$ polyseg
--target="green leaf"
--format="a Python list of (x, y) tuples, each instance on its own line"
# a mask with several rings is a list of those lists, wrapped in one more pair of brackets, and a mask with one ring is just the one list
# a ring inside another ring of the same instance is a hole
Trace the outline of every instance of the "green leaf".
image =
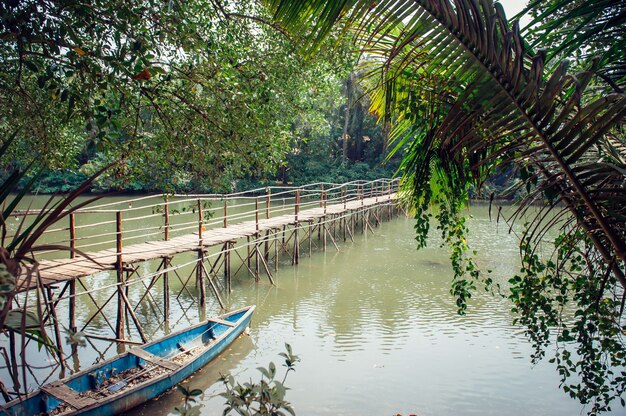
[(185, 397), (189, 396), (189, 392), (183, 385), (179, 384), (177, 384), (176, 387), (180, 393), (182, 393)]
[(190, 391), (188, 395), (193, 397), (194, 396), (198, 396), (202, 394), (202, 390), (198, 389), (193, 389), (195, 390)]

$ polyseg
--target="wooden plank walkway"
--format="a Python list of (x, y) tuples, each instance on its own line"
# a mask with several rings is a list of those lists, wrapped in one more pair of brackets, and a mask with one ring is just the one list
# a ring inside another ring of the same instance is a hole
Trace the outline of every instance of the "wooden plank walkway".
[[(78, 256), (74, 258), (51, 260), (43, 260), (38, 263), (42, 286), (48, 286), (95, 274), (99, 272), (115, 270), (117, 261), (117, 253), (115, 249), (108, 249), (84, 254), (90, 257)], [(172, 256), (179, 253), (197, 251), (200, 246), (200, 240), (197, 233), (164, 240), (139, 243), (123, 247), (122, 254), (123, 264), (129, 264)], [(294, 225), (296, 221), (295, 214), (287, 214), (268, 219), (258, 219), (258, 230), (256, 221), (247, 221), (230, 225), (226, 228), (208, 229), (202, 233), (202, 247), (211, 247), (235, 241), (242, 238), (255, 236), (259, 232), (278, 229), (288, 225)], [(394, 200), (396, 194), (388, 194), (382, 196), (353, 200), (343, 203), (303, 210), (298, 215), (298, 223), (310, 222), (328, 215), (338, 215), (352, 211), (368, 208)], [(26, 276), (20, 276), (18, 287), (20, 291), (35, 289), (38, 285), (36, 279), (26, 280)]]

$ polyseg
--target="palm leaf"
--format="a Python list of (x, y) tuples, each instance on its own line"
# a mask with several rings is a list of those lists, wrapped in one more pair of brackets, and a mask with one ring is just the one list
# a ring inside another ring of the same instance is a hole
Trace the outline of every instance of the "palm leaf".
[[(278, 19), (290, 30), (308, 28), (303, 16), (313, 21), (310, 47), (315, 47), (334, 22), (342, 18), (364, 55), (361, 76), (372, 96), (372, 109), (386, 120), (395, 120), (392, 132), (397, 149), (408, 146), (401, 168), (406, 191), (412, 192), (411, 201), (420, 212), (416, 227), (421, 234), (428, 230), (428, 218), (423, 216), (424, 208), (431, 200), (439, 204), (447, 216), (459, 214), (454, 207), (466, 197), (469, 183), (478, 184), (497, 170), (512, 165), (521, 173), (520, 187), (528, 190), (511, 219), (530, 218), (525, 234), (521, 236), (520, 252), (527, 267), (537, 267), (535, 252), (549, 229), (557, 227), (562, 235), (558, 269), (588, 243), (593, 247), (582, 254), (588, 267), (580, 277), (585, 284), (572, 283), (579, 308), (591, 299), (590, 308), (578, 311), (584, 319), (613, 319), (600, 334), (589, 334), (582, 322), (579, 354), (583, 356), (580, 367), (565, 366), (567, 372), (579, 372), (584, 382), (568, 386), (583, 402), (595, 397), (601, 408), (625, 390), (619, 380), (611, 381), (615, 391), (601, 395), (595, 382), (614, 374), (604, 366), (598, 371), (599, 357), (616, 357), (624, 351), (623, 343), (610, 334), (621, 333), (619, 320), (622, 310), (601, 311), (599, 299), (618, 297), (626, 288), (624, 269), (626, 262), (626, 171), (623, 132), (626, 116), (626, 97), (615, 81), (610, 94), (603, 87), (608, 75), (616, 75), (624, 61), (613, 60), (625, 50), (615, 41), (606, 54), (579, 73), (568, 73), (569, 63), (556, 60), (585, 39), (573, 33), (560, 50), (536, 50), (520, 34), (518, 22), (509, 23), (501, 6), (491, 0), (339, 0), (335, 2), (267, 0)], [(549, 327), (558, 324), (558, 313), (549, 309), (549, 288), (529, 274), (517, 288), (528, 295), (523, 306), (544, 316), (540, 330), (532, 313), (520, 312), (539, 357), (549, 337)], [(581, 14), (587, 34), (605, 36), (598, 25), (592, 24), (591, 14)], [(578, 13), (586, 7), (599, 10), (608, 4), (603, 0), (598, 8), (585, 1), (573, 9)], [(463, 282), (456, 278), (457, 263), (452, 293), (462, 295)], [(544, 204), (538, 211), (529, 210), (538, 200)], [(615, 29), (619, 18), (603, 22)], [(610, 358), (616, 367), (625, 365), (617, 358)], [(552, 0), (556, 3), (573, 3), (573, 0)], [(568, 276), (560, 276), (561, 281), (570, 281)], [(440, 217), (451, 226), (450, 218)]]

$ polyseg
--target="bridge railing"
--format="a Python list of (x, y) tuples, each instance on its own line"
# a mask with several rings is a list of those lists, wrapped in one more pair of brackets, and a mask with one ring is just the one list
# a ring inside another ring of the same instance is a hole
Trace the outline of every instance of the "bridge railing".
[[(77, 252), (95, 252), (105, 250), (117, 250), (109, 254), (121, 254), (117, 248), (137, 243), (167, 240), (181, 235), (197, 234), (201, 236), (207, 230), (232, 226), (247, 221), (257, 222), (284, 215), (292, 215), (313, 208), (344, 204), (369, 198), (375, 198), (381, 202), (388, 200), (397, 191), (399, 179), (384, 179), (369, 181), (358, 180), (341, 184), (322, 182), (295, 187), (291, 186), (273, 186), (229, 194), (193, 194), (153, 195), (131, 198), (118, 198), (114, 201), (100, 204), (93, 204), (71, 213), (67, 225), (50, 228), (42, 237), (41, 244), (69, 247), (71, 251), (51, 250), (38, 253), (38, 258), (47, 259), (75, 256)], [(39, 212), (31, 209), (17, 212), (15, 224), (9, 224), (7, 238), (20, 229), (21, 217), (25, 217), (21, 228), (28, 224), (29, 217)]]

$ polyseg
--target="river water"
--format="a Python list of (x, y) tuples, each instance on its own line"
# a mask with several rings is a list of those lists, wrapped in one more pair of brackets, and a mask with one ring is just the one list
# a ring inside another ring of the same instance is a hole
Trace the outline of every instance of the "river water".
[[(284, 343), (289, 343), (301, 360), (287, 379), (287, 398), (300, 415), (506, 415), (575, 415), (584, 409), (558, 389), (558, 374), (547, 361), (533, 367), (530, 362), (531, 349), (520, 329), (511, 324), (510, 304), (501, 298), (481, 293), (476, 295), (466, 316), (458, 316), (449, 290), (451, 271), (447, 251), (441, 248), (435, 232), (428, 248), (416, 252), (412, 220), (401, 217), (375, 228), (376, 235), (358, 235), (355, 242), (341, 243), (339, 253), (331, 245), (326, 252), (316, 251), (311, 258), (303, 257), (298, 267), (282, 266), (276, 276), (276, 287), (262, 280), (258, 285), (245, 275), (236, 281), (228, 303), (233, 308), (251, 304), (257, 305), (249, 335), (242, 336), (224, 353), (190, 380), (189, 385), (204, 391), (200, 404), (202, 415), (222, 414), (224, 399), (217, 395), (225, 389), (217, 380), (221, 374), (231, 373), (240, 382), (261, 379), (257, 367), (276, 362), (281, 378), (284, 371), (278, 354), (284, 350)], [(516, 239), (504, 225), (489, 221), (486, 206), (472, 207), (471, 245), (479, 251), (478, 263), (485, 269), (492, 269), (494, 280), (504, 283), (519, 267)], [(134, 411), (134, 415), (166, 415), (182, 402), (180, 394), (174, 390)]]
[[(473, 296), (467, 316), (459, 316), (449, 291), (451, 274), (448, 251), (439, 247), (437, 232), (433, 229), (429, 247), (416, 252), (412, 220), (401, 216), (374, 228), (375, 234), (357, 234), (354, 242), (338, 241), (339, 252), (330, 243), (325, 253), (318, 247), (310, 258), (305, 252), (298, 266), (292, 267), (288, 258), (282, 260), (273, 286), (263, 277), (258, 284), (245, 272), (234, 277), (232, 294), (225, 299), (228, 307), (236, 308), (251, 304), (258, 305), (248, 335), (242, 335), (230, 348), (192, 378), (188, 385), (202, 390), (201, 413), (205, 415), (221, 414), (225, 400), (218, 394), (224, 390), (217, 378), (229, 372), (240, 382), (261, 379), (257, 367), (276, 362), (280, 379), (285, 371), (279, 354), (288, 342), (301, 360), (287, 377), (288, 398), (299, 415), (522, 415), (572, 415), (584, 413), (584, 408), (560, 390), (557, 371), (546, 361), (533, 366), (530, 362), (531, 349), (520, 328), (512, 325), (511, 305), (504, 298), (480, 292)], [(470, 245), (478, 251), (478, 263), (484, 269), (491, 269), (494, 280), (505, 286), (509, 277), (519, 269), (519, 256), (516, 236), (508, 233), (508, 227), (489, 220), (487, 206), (472, 206)], [(136, 312), (151, 340), (197, 322), (202, 313), (185, 290), (179, 300), (172, 299), (171, 318), (166, 326), (159, 321), (144, 302)], [(167, 415), (183, 402), (178, 391), (172, 391), (133, 411), (133, 415)], [(117, 352), (106, 342), (91, 339), (99, 353), (84, 348), (73, 365), (84, 368)], [(91, 288), (104, 287), (93, 296), (101, 303), (113, 293), (114, 273), (102, 273), (89, 282)], [(95, 306), (84, 297), (78, 303), (78, 320), (83, 322), (94, 314)], [(97, 317), (84, 332), (93, 335), (106, 335), (110, 332), (103, 319)], [(220, 313), (218, 302), (210, 301), (206, 313), (215, 316)], [(131, 301), (137, 302), (142, 292), (141, 287), (130, 292)], [(114, 301), (104, 311), (109, 316), (115, 316)], [(191, 261), (194, 256), (181, 255), (177, 261)], [(172, 280), (171, 289), (180, 292), (180, 284)], [(67, 316), (62, 302), (59, 307), (59, 316)], [(145, 271), (154, 270), (155, 265), (145, 264)], [(159, 287), (155, 287), (155, 299), (159, 299)], [(613, 414), (625, 414), (619, 407)]]

